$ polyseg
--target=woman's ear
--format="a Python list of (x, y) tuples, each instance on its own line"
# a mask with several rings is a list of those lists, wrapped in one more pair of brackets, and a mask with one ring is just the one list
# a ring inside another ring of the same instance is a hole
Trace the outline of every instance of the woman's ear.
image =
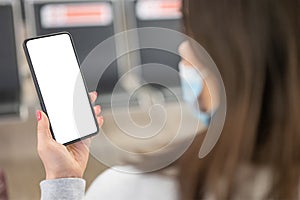
[(199, 67), (203, 65), (198, 61), (198, 60), (194, 53), (192, 48), (189, 42), (189, 41), (186, 40), (179, 45), (178, 49), (179, 55), (180, 55), (182, 60), (181, 61), (187, 66), (197, 66)]

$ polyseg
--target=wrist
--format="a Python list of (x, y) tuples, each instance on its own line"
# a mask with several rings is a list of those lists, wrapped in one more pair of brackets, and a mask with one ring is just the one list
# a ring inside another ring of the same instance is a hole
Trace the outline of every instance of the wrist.
[(49, 176), (47, 173), (46, 178), (46, 180), (50, 180), (64, 178), (82, 178), (82, 176), (74, 175), (54, 175), (50, 174)]
[(52, 172), (47, 172), (46, 170), (46, 180), (58, 179), (63, 178), (81, 178), (83, 177), (83, 173), (77, 172), (75, 172), (70, 170), (68, 171)]

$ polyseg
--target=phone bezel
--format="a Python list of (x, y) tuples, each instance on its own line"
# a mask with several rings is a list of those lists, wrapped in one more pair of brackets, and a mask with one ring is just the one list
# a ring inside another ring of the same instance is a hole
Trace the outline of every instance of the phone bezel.
[[(51, 37), (59, 35), (66, 34), (68, 35), (72, 44), (73, 49), (79, 69), (84, 85), (87, 97), (88, 97), (89, 101), (89, 103), (93, 116), (96, 127), (96, 132), (92, 133), (89, 134), (83, 137), (64, 143), (62, 144), (64, 145), (68, 145), (86, 139), (95, 135), (99, 132), (99, 128), (92, 104), (91, 103), (90, 97), (88, 93), (88, 91), (85, 80), (80, 67), (80, 63), (78, 57), (74, 44), (72, 36), (69, 32), (64, 31), (64, 32), (53, 33), (44, 35), (42, 35), (26, 39), (23, 43), (23, 47), (25, 54), (30, 70), (38, 97), (40, 102), (41, 108), (46, 115), (48, 116), (47, 110), (45, 105), (44, 102), (43, 98), (37, 79), (31, 60), (27, 46), (27, 42), (33, 40), (39, 39), (47, 37)], [(49, 120), (51, 134), (54, 140), (55, 140), (55, 136), (53, 132), (50, 119)]]

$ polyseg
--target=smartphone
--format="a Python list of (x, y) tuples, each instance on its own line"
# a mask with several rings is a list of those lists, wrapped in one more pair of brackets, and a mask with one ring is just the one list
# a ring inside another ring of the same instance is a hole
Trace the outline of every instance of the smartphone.
[(98, 124), (89, 97), (84, 79), (80, 70), (80, 66), (71, 35), (66, 32), (62, 32), (49, 35), (45, 35), (25, 40), (23, 46), (41, 105), (42, 110), (46, 113), (49, 119), (51, 132), (54, 139), (61, 144), (67, 145), (97, 134), (99, 130)]

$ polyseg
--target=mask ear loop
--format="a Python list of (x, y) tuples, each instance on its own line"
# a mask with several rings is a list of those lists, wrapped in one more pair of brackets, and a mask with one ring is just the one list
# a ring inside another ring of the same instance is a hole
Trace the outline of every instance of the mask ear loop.
[[(197, 105), (194, 105), (195, 109), (198, 109), (194, 111), (194, 113), (201, 122), (207, 127), (208, 127), (212, 117), (214, 115), (215, 111), (215, 109), (209, 110), (211, 111), (205, 111), (207, 112), (202, 111), (198, 104), (198, 101), (194, 103)], [(201, 76), (203, 86), (201, 87), (204, 87), (204, 85), (208, 85), (206, 81), (206, 80), (211, 74), (211, 72), (207, 69), (203, 68), (203, 69), (196, 68), (197, 73)], [(202, 91), (201, 91), (199, 95), (200, 95)]]

